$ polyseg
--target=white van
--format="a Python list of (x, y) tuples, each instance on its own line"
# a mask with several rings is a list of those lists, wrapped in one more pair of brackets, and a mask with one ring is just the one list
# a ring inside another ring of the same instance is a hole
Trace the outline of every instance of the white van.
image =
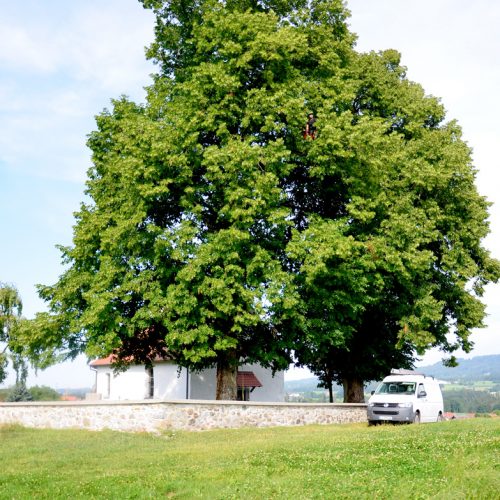
[(372, 394), (368, 402), (367, 415), (369, 426), (382, 422), (399, 422), (408, 423), (435, 422), (443, 420), (443, 399), (438, 379), (408, 370), (391, 370), (391, 375), (386, 377)]

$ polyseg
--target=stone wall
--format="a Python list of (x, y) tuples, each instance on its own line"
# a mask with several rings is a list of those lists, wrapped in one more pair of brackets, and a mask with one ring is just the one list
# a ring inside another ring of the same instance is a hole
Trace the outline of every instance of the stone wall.
[(284, 426), (362, 422), (367, 422), (365, 404), (318, 404), (296, 403), (268, 403), (213, 401), (104, 401), (0, 403), (0, 425), (17, 423), (27, 427), (48, 428), (74, 428), (94, 430), (109, 429), (130, 432), (160, 432), (164, 430), (202, 430), (226, 428)]

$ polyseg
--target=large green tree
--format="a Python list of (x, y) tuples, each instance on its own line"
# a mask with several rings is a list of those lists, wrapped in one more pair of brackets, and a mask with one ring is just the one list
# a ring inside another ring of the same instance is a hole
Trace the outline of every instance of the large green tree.
[[(78, 212), (73, 247), (62, 249), (68, 268), (55, 286), (42, 287), (39, 292), (50, 304), (50, 312), (38, 315), (30, 342), (30, 353), (34, 358), (64, 349), (69, 357), (84, 349), (90, 357), (115, 352), (122, 363), (130, 359), (148, 363), (166, 351), (183, 365), (196, 369), (217, 365), (217, 398), (236, 398), (236, 370), (239, 363), (256, 361), (273, 368), (285, 368), (289, 362), (289, 342), (281, 325), (295, 314), (298, 298), (292, 285), (293, 277), (282, 264), (292, 219), (283, 190), (283, 180), (295, 166), (287, 160), (290, 153), (284, 140), (298, 142), (306, 110), (303, 93), (314, 93), (307, 75), (311, 57), (320, 59), (320, 53), (309, 54), (307, 35), (298, 25), (307, 22), (314, 31), (313, 12), (303, 11), (294, 26), (284, 20), (291, 7), (285, 1), (276, 13), (256, 2), (203, 2), (146, 2), (158, 12), (157, 39), (149, 53), (160, 65), (160, 72), (150, 89), (146, 106), (138, 106), (124, 99), (114, 102), (114, 109), (97, 117), (98, 130), (90, 136), (94, 167), (90, 170), (87, 192), (92, 201)], [(349, 48), (344, 38), (342, 11), (339, 6), (324, 14), (320, 8), (314, 15), (331, 16), (329, 28), (318, 23), (318, 34)], [(298, 80), (305, 90), (297, 88)]]
[[(61, 249), (67, 269), (55, 285), (39, 288), (50, 310), (37, 316), (30, 329), (27, 352), (40, 366), (52, 362), (57, 352), (70, 357), (84, 351), (91, 357), (116, 353), (119, 364), (135, 360), (148, 363), (167, 352), (182, 365), (197, 369), (217, 365), (217, 398), (231, 399), (236, 397), (236, 368), (240, 362), (258, 362), (276, 369), (286, 367), (294, 350), (300, 362), (320, 374), (326, 386), (334, 380), (344, 383), (348, 400), (359, 400), (364, 380), (376, 378), (391, 365), (409, 366), (416, 352), (438, 344), (451, 351), (460, 346), (467, 348), (470, 329), (480, 325), (484, 312), (478, 297), (485, 283), (498, 277), (498, 265), (480, 245), (487, 231), (487, 203), (476, 192), (469, 152), (455, 123), (445, 123), (442, 106), (406, 78), (397, 53), (358, 54), (346, 24), (347, 12), (340, 0), (171, 0), (142, 0), (157, 15), (156, 37), (147, 54), (159, 65), (144, 106), (122, 98), (97, 117), (97, 130), (89, 136), (93, 159), (87, 184), (88, 203), (82, 205), (75, 225), (73, 246)], [(302, 136), (307, 114), (315, 114), (318, 133), (315, 140)], [(450, 327), (458, 341), (449, 342)]]
[[(477, 192), (469, 148), (461, 139), (461, 131), (455, 122), (444, 122), (445, 113), (437, 99), (425, 95), (421, 86), (407, 80), (397, 52), (390, 50), (384, 53), (354, 54), (348, 77), (351, 84), (350, 109), (344, 113), (324, 100), (318, 103), (318, 113), (322, 118), (321, 133), (309, 152), (310, 166), (308, 183), (314, 182), (319, 199), (328, 207), (333, 184), (342, 199), (339, 212), (333, 216), (320, 210), (304, 231), (296, 231), (288, 247), (291, 257), (298, 263), (297, 281), (303, 301), (305, 327), (299, 330), (297, 354), (300, 363), (309, 366), (328, 388), (335, 381), (343, 385), (345, 401), (363, 401), (363, 382), (380, 378), (392, 367), (411, 367), (417, 355), (434, 346), (450, 353), (460, 348), (468, 353), (472, 347), (469, 337), (473, 328), (482, 326), (484, 306), (480, 300), (487, 282), (499, 280), (499, 263), (490, 257), (481, 242), (488, 232), (487, 213), (488, 203)], [(325, 182), (326, 176), (335, 176), (335, 183)]]

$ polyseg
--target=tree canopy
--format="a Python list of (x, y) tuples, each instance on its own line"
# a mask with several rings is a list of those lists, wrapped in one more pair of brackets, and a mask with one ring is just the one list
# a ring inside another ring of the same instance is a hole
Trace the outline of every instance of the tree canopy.
[(0, 282), (0, 384), (4, 381), (7, 376), (7, 368), (10, 360), (13, 364), (15, 370), (19, 380), (19, 373), (24, 373), (25, 367), (22, 359), (19, 354), (20, 349), (17, 345), (17, 332), (22, 319), (22, 301), (18, 292), (15, 286), (10, 284)]
[[(347, 400), (362, 400), (362, 381), (381, 378), (392, 367), (411, 367), (416, 354), (436, 345), (449, 354), (461, 347), (467, 352), (472, 348), (469, 337), (473, 328), (481, 326), (485, 308), (480, 300), (486, 283), (497, 280), (499, 275), (498, 261), (491, 259), (481, 242), (488, 232), (487, 215), (488, 203), (478, 193), (474, 184), (475, 172), (467, 145), (461, 139), (461, 132), (456, 122), (444, 122), (444, 111), (437, 99), (426, 95), (418, 84), (408, 81), (395, 50), (377, 54), (359, 54), (350, 79), (356, 85), (348, 125), (342, 133), (337, 126), (335, 133), (345, 145), (326, 160), (340, 176), (344, 200), (342, 217), (312, 219), (306, 230), (296, 233), (289, 246), (302, 265), (298, 276), (307, 319), (298, 359), (313, 370), (328, 387), (335, 380), (343, 385)], [(322, 148), (329, 130), (323, 130), (313, 148)], [(336, 121), (336, 117), (331, 115), (325, 128)], [(351, 395), (346, 385), (356, 388)]]
[[(327, 384), (343, 382), (347, 400), (359, 400), (363, 382), (384, 375), (391, 366), (411, 366), (416, 354), (436, 345), (451, 353), (460, 347), (469, 351), (471, 329), (482, 325), (484, 307), (480, 300), (485, 284), (500, 277), (499, 263), (490, 257), (481, 242), (488, 232), (486, 200), (478, 194), (470, 152), (456, 123), (447, 121), (440, 100), (425, 94), (421, 86), (408, 80), (396, 50), (364, 54), (355, 51), (355, 38), (346, 25), (348, 13), (340, 0), (196, 0), (142, 0), (157, 15), (156, 38), (147, 53), (159, 66), (143, 106), (120, 97), (97, 117), (97, 130), (88, 136), (94, 162), (88, 173), (87, 194), (90, 200), (77, 213), (72, 247), (61, 248), (66, 269), (56, 284), (38, 289), (51, 310), (37, 316), (26, 335), (27, 353), (41, 365), (51, 362), (58, 352), (70, 357), (84, 351), (90, 358), (115, 352), (119, 363), (148, 362), (165, 353), (192, 369), (218, 366), (218, 398), (235, 398), (236, 368), (240, 362), (257, 362), (275, 369), (286, 368), (295, 351), (299, 364), (308, 365)], [(310, 112), (316, 117), (317, 137), (303, 137), (305, 123)]]

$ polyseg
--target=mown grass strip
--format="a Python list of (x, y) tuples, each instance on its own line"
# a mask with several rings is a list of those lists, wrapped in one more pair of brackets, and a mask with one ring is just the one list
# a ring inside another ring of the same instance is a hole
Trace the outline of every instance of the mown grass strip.
[(227, 430), (196, 433), (179, 432), (160, 435), (129, 434), (106, 431), (97, 433), (73, 430), (34, 430), (13, 426), (0, 428), (0, 498), (225, 498), (414, 498), (497, 498), (500, 490), (500, 419), (475, 419), (417, 426), (384, 426), (372, 428), (362, 425)]

